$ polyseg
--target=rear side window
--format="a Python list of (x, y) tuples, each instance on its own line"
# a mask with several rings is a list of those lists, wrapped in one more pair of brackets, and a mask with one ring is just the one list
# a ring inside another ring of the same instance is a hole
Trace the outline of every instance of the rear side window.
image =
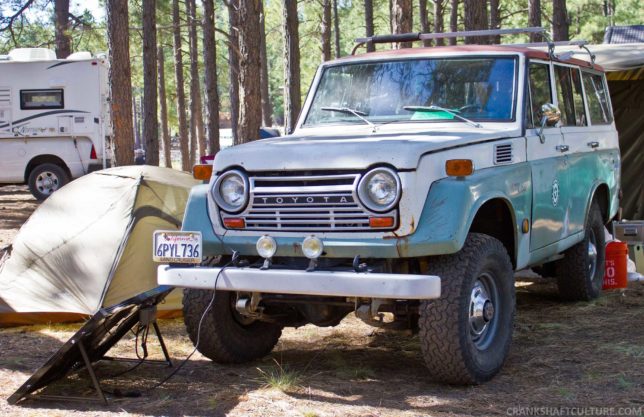
[(528, 121), (528, 126), (533, 128), (539, 126), (542, 115), (541, 108), (544, 104), (551, 103), (552, 101), (549, 67), (547, 64), (534, 63), (530, 63), (529, 68), (530, 107)]
[(586, 126), (587, 124), (583, 99), (580, 74), (578, 69), (559, 65), (554, 66), (558, 102), (562, 115), (561, 121), (563, 126)]
[(48, 109), (64, 109), (64, 95), (62, 89), (42, 89), (40, 90), (20, 90), (20, 106), (22, 110), (28, 110), (35, 109), (33, 110)]
[(612, 121), (612, 114), (608, 102), (607, 94), (603, 80), (601, 75), (583, 72), (583, 82), (587, 100), (590, 116), (590, 120), (593, 125), (604, 124), (610, 124)]

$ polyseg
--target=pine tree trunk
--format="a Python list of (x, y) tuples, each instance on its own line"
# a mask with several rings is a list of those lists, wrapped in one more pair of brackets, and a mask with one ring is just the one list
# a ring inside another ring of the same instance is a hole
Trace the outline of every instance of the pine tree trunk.
[[(393, 33), (397, 34), (408, 33), (412, 32), (413, 21), (412, 18), (412, 0), (394, 0), (392, 3), (391, 16)], [(408, 48), (413, 45), (409, 42), (396, 43), (395, 47), (399, 49), (402, 48)]]
[(331, 31), (332, 33), (331, 24), (331, 0), (323, 0), (322, 9), (322, 16), (320, 28), (321, 36), (322, 62), (331, 60)]
[[(419, 9), (421, 28), (421, 33), (430, 33), (431, 29), (429, 21), (427, 5), (427, 0), (419, 0)], [(432, 45), (431, 40), (423, 40), (423, 44), (426, 48)]]
[[(450, 15), (450, 32), (458, 32), (458, 10), (459, 0), (450, 0), (450, 8), (451, 6)], [(449, 38), (449, 45), (457, 45), (457, 38)]]
[(112, 118), (115, 165), (131, 165), (134, 161), (133, 157), (134, 141), (133, 123), (131, 109), (132, 103), (131, 72), (129, 51), (128, 6), (127, 2), (116, 0), (106, 0), (107, 30), (110, 61), (109, 78), (111, 114)]
[(239, 113), (238, 142), (243, 143), (259, 138), (259, 130), (261, 126), (261, 105), (260, 76), (261, 69), (260, 54), (260, 37), (258, 29), (260, 25), (260, 0), (242, 0), (239, 5), (239, 48), (240, 52), (239, 73), (239, 105)]
[[(365, 14), (365, 21), (366, 37), (370, 37), (374, 35), (373, 7), (373, 0), (364, 0)], [(366, 48), (368, 52), (375, 52), (375, 47), (372, 43), (367, 43)]]
[[(528, 21), (528, 27), (541, 27), (541, 0), (529, 0)], [(529, 41), (534, 43), (535, 42), (540, 42), (544, 41), (541, 35), (532, 33), (529, 36)]]
[(286, 133), (291, 133), (294, 129), (301, 106), (300, 73), (299, 38), (299, 24), (297, 6), (297, 0), (283, 0), (283, 20), (284, 42), (284, 67), (285, 71), (284, 78), (285, 91), (284, 104), (284, 109), (285, 127)]
[[(499, 0), (489, 0), (490, 8), (490, 29), (500, 29), (501, 27), (500, 7)], [(495, 35), (490, 37), (490, 42), (493, 44), (501, 44), (501, 35)]]
[(159, 166), (159, 131), (157, 109), (157, 71), (156, 0), (142, 0), (142, 7), (143, 33), (143, 69), (144, 85), (143, 108), (143, 140), (145, 144), (146, 154), (146, 165)]
[(216, 48), (214, 12), (214, 4), (213, 0), (202, 0), (204, 12), (203, 21), (203, 45), (205, 88), (206, 131), (208, 146), (208, 154), (215, 154), (220, 150), (219, 121), (219, 100), (217, 76), (216, 53)]
[[(464, 22), (465, 30), (467, 31), (488, 29), (487, 8), (487, 0), (464, 0)], [(464, 40), (466, 44), (488, 44), (490, 40), (486, 37), (468, 37)]]
[(174, 63), (176, 90), (177, 104), (176, 108), (178, 121), (180, 147), (181, 153), (181, 169), (184, 171), (191, 171), (191, 164), (189, 144), (189, 137), (186, 116), (186, 103), (184, 87), (184, 82), (182, 48), (181, 27), (179, 4), (179, 0), (173, 0), (172, 4), (173, 16), (173, 39)]
[(69, 18), (69, 0), (55, 0), (54, 4), (55, 24), (55, 34), (56, 54), (59, 59), (67, 58), (71, 53), (71, 40)]
[(229, 49), (228, 53), (229, 63), (229, 93), (230, 109), (231, 127), (233, 139), (233, 143), (238, 143), (239, 139), (238, 135), (239, 113), (239, 38), (238, 34), (239, 26), (239, 15), (237, 10), (239, 5), (239, 0), (230, 0), (228, 9), (229, 29)]
[(340, 58), (342, 56), (340, 42), (339, 18), (338, 7), (337, 0), (333, 0), (333, 9), (334, 31), (335, 55), (336, 58)]
[(261, 71), (260, 78), (262, 117), (262, 125), (269, 127), (272, 126), (272, 103), (269, 88), (269, 77), (267, 52), (265, 26), (265, 14), (263, 5), (263, 1), (260, 1), (260, 50)]
[(569, 40), (569, 23), (566, 6), (566, 0), (553, 0), (553, 41), (565, 41)]
[(158, 75), (158, 94), (160, 118), (160, 128), (162, 140), (165, 165), (165, 167), (172, 168), (171, 149), (171, 144), (168, 121), (168, 116), (165, 80), (165, 58), (163, 49), (159, 44), (157, 54), (157, 60), (158, 67), (157, 71)]
[(207, 149), (203, 121), (203, 113), (198, 63), (198, 59), (199, 51), (198, 47), (197, 28), (196, 4), (195, 0), (185, 0), (186, 6), (186, 14), (189, 24), (189, 44), (190, 66), (190, 121), (191, 143), (190, 151), (192, 164), (196, 161), (195, 153), (199, 156), (205, 156)]
[[(444, 33), (444, 12), (445, 0), (434, 0), (434, 33)], [(436, 46), (444, 46), (444, 39), (436, 39)]]

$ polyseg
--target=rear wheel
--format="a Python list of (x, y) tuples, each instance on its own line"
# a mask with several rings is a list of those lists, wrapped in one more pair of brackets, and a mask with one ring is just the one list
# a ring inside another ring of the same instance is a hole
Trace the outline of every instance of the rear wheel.
[[(212, 301), (213, 290), (185, 289), (183, 300), (184, 321), (189, 337), (203, 355), (218, 363), (241, 363), (260, 358), (270, 353), (278, 341), (281, 334), (282, 327), (276, 324), (258, 321), (241, 316), (235, 309), (236, 293), (225, 291), (217, 291), (210, 310), (204, 316), (204, 312)], [(199, 325), (203, 315), (203, 321), (199, 332)]]
[(440, 299), (423, 302), (420, 307), (419, 334), (423, 356), (432, 378), (443, 382), (457, 384), (477, 384), (489, 380), (501, 369), (510, 348), (515, 309), (514, 278), (512, 264), (505, 248), (497, 239), (482, 234), (472, 233), (468, 237), (462, 250), (456, 254), (431, 258), (428, 274), (441, 276), (441, 295)]
[(54, 192), (70, 181), (70, 178), (63, 168), (58, 165), (50, 163), (43, 163), (32, 169), (28, 178), (28, 185), (31, 192), (37, 200), (42, 201), (49, 197)]
[(566, 251), (563, 259), (556, 262), (556, 274), (559, 293), (562, 298), (572, 301), (588, 301), (598, 297), (601, 291), (603, 281), (605, 254), (605, 241), (604, 226), (601, 211), (597, 202), (593, 201), (586, 223), (584, 239)]

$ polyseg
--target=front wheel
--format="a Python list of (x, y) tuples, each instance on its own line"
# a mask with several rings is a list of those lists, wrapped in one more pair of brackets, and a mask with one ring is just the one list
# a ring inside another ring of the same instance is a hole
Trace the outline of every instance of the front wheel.
[(505, 247), (496, 239), (483, 234), (470, 233), (460, 253), (431, 258), (428, 274), (441, 276), (441, 297), (436, 300), (425, 301), (420, 305), (419, 334), (423, 357), (433, 379), (450, 384), (477, 384), (490, 380), (501, 368), (509, 351), (511, 342), (515, 310), (514, 278), (512, 265)]

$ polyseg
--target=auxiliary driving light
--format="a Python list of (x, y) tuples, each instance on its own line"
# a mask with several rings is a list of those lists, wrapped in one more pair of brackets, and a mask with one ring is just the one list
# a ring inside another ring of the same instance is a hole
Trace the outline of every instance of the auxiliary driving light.
[(318, 238), (314, 236), (310, 236), (305, 238), (302, 244), (302, 251), (304, 255), (308, 258), (313, 260), (318, 258), (322, 255), (324, 248), (322, 241)]
[(274, 238), (267, 235), (262, 235), (258, 240), (256, 244), (256, 248), (259, 255), (265, 259), (269, 259), (273, 257), (277, 250), (277, 244)]

